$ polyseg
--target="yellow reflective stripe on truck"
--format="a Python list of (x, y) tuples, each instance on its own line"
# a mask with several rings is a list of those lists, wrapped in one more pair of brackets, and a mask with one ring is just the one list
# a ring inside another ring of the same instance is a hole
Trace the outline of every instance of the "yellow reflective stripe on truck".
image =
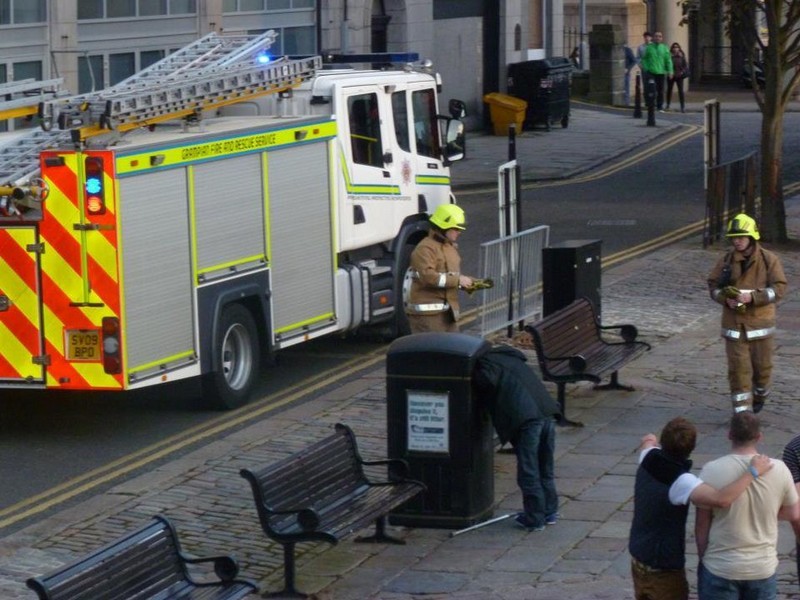
[(116, 172), (119, 177), (141, 173), (150, 170), (167, 168), (186, 165), (219, 158), (223, 158), (316, 140), (332, 137), (336, 135), (336, 123), (332, 121), (266, 131), (252, 134), (208, 140), (194, 144), (171, 145), (142, 152), (126, 153), (117, 153)]

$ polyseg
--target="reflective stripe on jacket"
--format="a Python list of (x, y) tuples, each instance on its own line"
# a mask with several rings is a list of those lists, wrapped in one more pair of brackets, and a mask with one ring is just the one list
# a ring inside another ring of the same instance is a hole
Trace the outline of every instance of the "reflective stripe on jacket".
[[(745, 330), (747, 339), (771, 336), (774, 332), (776, 321), (776, 303), (782, 299), (786, 290), (786, 277), (780, 260), (776, 254), (763, 248), (755, 241), (753, 251), (750, 257), (745, 257), (743, 253), (731, 250), (720, 258), (708, 276), (708, 288), (712, 299), (723, 305), (721, 324), (723, 336), (732, 339), (738, 339), (739, 332)], [(726, 299), (719, 289), (729, 284), (741, 290), (750, 290), (753, 300), (741, 313), (727, 306)], [(730, 268), (730, 280), (726, 282), (723, 273), (727, 264)], [(730, 335), (725, 335), (726, 331), (734, 332)]]
[[(460, 258), (457, 248), (445, 237), (437, 231), (432, 229), (426, 238), (420, 241), (410, 256), (410, 266), (417, 273), (412, 281), (406, 312), (413, 314), (428, 314), (450, 310), (455, 320), (459, 318), (458, 290), (460, 273)], [(418, 307), (425, 307), (421, 311)]]

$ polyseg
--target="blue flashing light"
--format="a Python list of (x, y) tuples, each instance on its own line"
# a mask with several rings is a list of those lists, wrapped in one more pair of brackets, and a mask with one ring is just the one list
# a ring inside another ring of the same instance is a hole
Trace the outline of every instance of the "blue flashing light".
[(270, 56), (262, 51), (262, 53), (257, 54), (256, 59), (259, 64), (268, 64), (272, 60)]
[(102, 187), (101, 182), (98, 177), (91, 177), (86, 180), (86, 189), (87, 193), (92, 194), (97, 194), (101, 191)]

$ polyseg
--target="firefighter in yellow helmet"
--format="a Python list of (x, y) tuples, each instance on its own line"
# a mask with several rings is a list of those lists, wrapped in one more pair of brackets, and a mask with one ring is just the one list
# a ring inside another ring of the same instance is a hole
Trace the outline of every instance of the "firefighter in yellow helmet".
[(734, 412), (749, 410), (757, 413), (762, 409), (770, 391), (772, 368), (773, 338), (776, 324), (776, 303), (782, 299), (786, 290), (786, 277), (779, 257), (761, 246), (759, 233), (754, 219), (743, 213), (735, 216), (729, 223), (726, 236), (731, 240), (732, 248), (720, 258), (710, 273), (707, 281), (711, 298), (723, 306), (721, 324), (726, 347), (730, 392)]
[(453, 204), (444, 204), (437, 207), (429, 219), (430, 229), (427, 237), (421, 240), (412, 253), (410, 259), (412, 274), (412, 282), (408, 300), (405, 307), (412, 333), (429, 332), (459, 332), (458, 322), (460, 309), (458, 295), (459, 288), (468, 289), (473, 285), (473, 279), (460, 273), (461, 259), (457, 249), (457, 241), (462, 231), (466, 230), (466, 221), (463, 209)]

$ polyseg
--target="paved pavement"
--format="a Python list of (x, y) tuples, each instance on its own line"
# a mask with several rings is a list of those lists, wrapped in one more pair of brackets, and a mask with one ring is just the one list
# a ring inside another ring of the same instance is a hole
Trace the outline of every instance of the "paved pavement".
[[(361, 545), (346, 541), (332, 548), (322, 544), (299, 545), (298, 587), (326, 600), (407, 600), (416, 599), (503, 600), (624, 599), (633, 597), (626, 550), (638, 440), (645, 432), (656, 431), (673, 416), (686, 415), (698, 425), (701, 435), (694, 459), (697, 466), (727, 451), (726, 423), (731, 411), (726, 394), (724, 349), (718, 335), (718, 307), (707, 298), (703, 278), (721, 248), (704, 250), (698, 238), (691, 238), (604, 270), (602, 281), (604, 323), (633, 322), (654, 349), (621, 371), (621, 381), (635, 385), (636, 392), (594, 391), (589, 384), (570, 385), (566, 404), (569, 417), (584, 422), (585, 427), (558, 429), (556, 468), (561, 520), (543, 532), (527, 533), (506, 520), (454, 537), (444, 529), (396, 528), (395, 533), (408, 541), (404, 546)], [(161, 512), (175, 522), (186, 550), (198, 554), (232, 553), (239, 559), (243, 575), (257, 580), (265, 591), (279, 590), (282, 574), (282, 550), (261, 535), (250, 494), (239, 468), (270, 462), (326, 434), (337, 421), (351, 425), (359, 437), (363, 454), (370, 459), (386, 455), (385, 369), (382, 363), (306, 402), (250, 424), (201, 448), (0, 540), (0, 599), (30, 598), (23, 581), (65, 563)], [(574, 174), (634, 148), (645, 135), (678, 135), (682, 126), (667, 117), (655, 128), (648, 128), (625, 112), (593, 109), (575, 105), (569, 129), (522, 136), (518, 151), (525, 164), (525, 180), (554, 176), (534, 161), (544, 143), (551, 163), (558, 155), (560, 176)], [(796, 391), (800, 385), (800, 293), (794, 285), (779, 310), (774, 398), (762, 414), (767, 438), (762, 448), (774, 457), (798, 430), (800, 411)], [(470, 141), (470, 158), (452, 170), (457, 189), (493, 181), (497, 163), (505, 159), (503, 139), (477, 136)], [(521, 509), (512, 454), (494, 453), (496, 516)], [(798, 598), (792, 529), (781, 524), (779, 583), (780, 599)], [(800, 198), (787, 200), (788, 226), (794, 238), (800, 237)], [(800, 281), (800, 254), (787, 250), (782, 253), (790, 283)], [(690, 581), (696, 566), (693, 539), (688, 539)], [(700, 107), (703, 97), (689, 102), (690, 111)]]

